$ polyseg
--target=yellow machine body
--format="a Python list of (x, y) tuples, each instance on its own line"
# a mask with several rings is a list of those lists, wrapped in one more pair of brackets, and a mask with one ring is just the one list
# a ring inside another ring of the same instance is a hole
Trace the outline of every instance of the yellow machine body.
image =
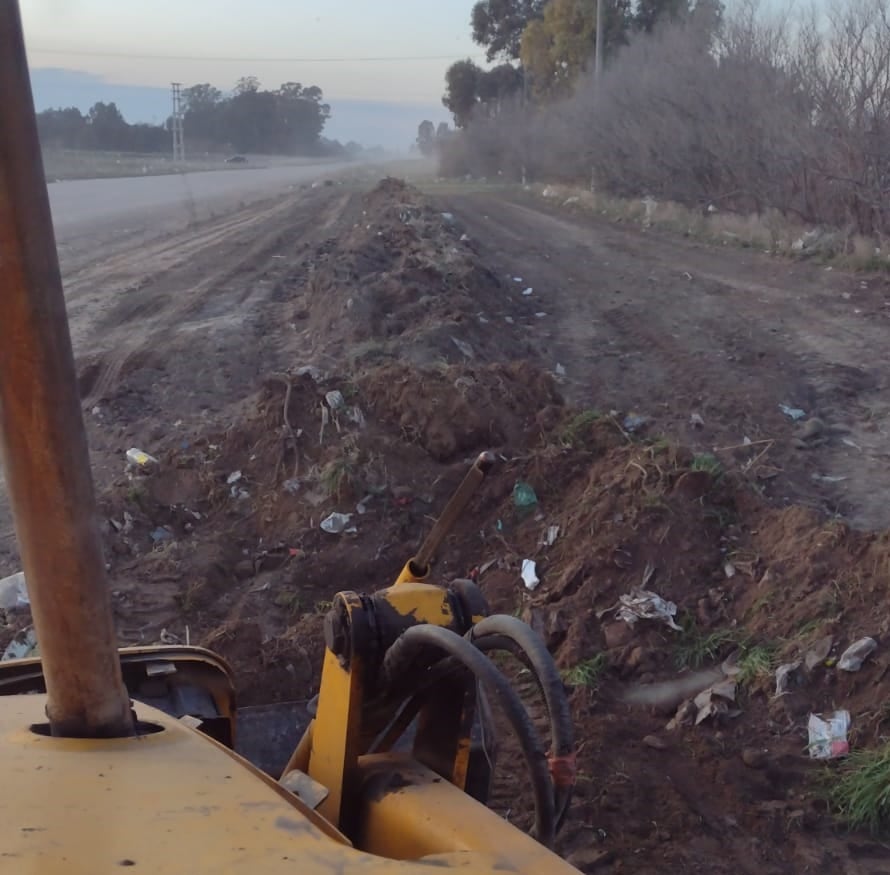
[(361, 843), (369, 852), (357, 850), (331, 825), (292, 794), (225, 747), (159, 711), (137, 706), (139, 720), (159, 730), (136, 737), (100, 740), (52, 738), (38, 730), (45, 725), (45, 697), (41, 695), (5, 696), (0, 707), (0, 759), (4, 768), (3, 792), (0, 796), (0, 872), (21, 875), (100, 875), (127, 869), (159, 875), (225, 875), (229, 873), (322, 875), (358, 872), (422, 873), (452, 868), (465, 872), (572, 873), (576, 870), (432, 772), (395, 755), (373, 758), (361, 767), (368, 775), (366, 786), (374, 798), (362, 799)]

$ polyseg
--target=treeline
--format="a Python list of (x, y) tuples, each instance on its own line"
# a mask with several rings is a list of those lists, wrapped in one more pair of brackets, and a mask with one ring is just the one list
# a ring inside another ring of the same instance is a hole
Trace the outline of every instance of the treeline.
[[(290, 82), (273, 91), (263, 90), (255, 77), (247, 77), (239, 80), (231, 94), (225, 95), (218, 89), (208, 84), (199, 84), (183, 89), (184, 136), (188, 153), (223, 151), (280, 154), (326, 154), (361, 150), (357, 144), (343, 145), (323, 139), (322, 132), (331, 112), (319, 87)], [(38, 114), (38, 125), (42, 144), (47, 147), (143, 152), (164, 152), (171, 148), (171, 118), (162, 125), (129, 124), (114, 103), (98, 102), (85, 114), (74, 108), (47, 110)]]
[(763, 214), (770, 210), (814, 225), (827, 225), (881, 238), (890, 226), (890, 0), (840, 0), (821, 13), (782, 15), (760, 7), (755, 0), (742, 0), (726, 10), (709, 0), (607, 1), (605, 69), (599, 81), (593, 74), (596, 0), (490, 0), (476, 4), (473, 16), (474, 37), (516, 71), (518, 83), (508, 95), (489, 96), (477, 85), (457, 88), (471, 78), (463, 61), (459, 78), (451, 67), (444, 103), (452, 109), (462, 134), (449, 139), (441, 151), (443, 172), (579, 182), (617, 196), (668, 199), (689, 205)]

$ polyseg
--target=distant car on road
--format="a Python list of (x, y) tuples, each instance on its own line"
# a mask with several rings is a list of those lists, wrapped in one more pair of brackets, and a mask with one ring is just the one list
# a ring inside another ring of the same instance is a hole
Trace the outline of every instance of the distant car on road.
[(247, 163), (247, 158), (242, 155), (235, 155), (226, 159), (225, 163), (230, 164), (242, 164)]

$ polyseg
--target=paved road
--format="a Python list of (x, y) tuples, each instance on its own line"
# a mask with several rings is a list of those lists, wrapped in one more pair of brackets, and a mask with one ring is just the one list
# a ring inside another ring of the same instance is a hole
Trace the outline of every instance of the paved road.
[(347, 166), (341, 163), (274, 166), (254, 169), (214, 171), (149, 177), (78, 180), (54, 183), (48, 187), (57, 241), (64, 265), (67, 256), (94, 248), (97, 243), (126, 237), (151, 235), (172, 231), (191, 222), (287, 191), (291, 187), (326, 176)]

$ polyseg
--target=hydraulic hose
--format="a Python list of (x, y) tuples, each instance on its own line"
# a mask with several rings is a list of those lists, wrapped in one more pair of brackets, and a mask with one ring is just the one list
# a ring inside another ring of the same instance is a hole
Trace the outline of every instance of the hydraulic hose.
[(575, 753), (574, 732), (570, 709), (562, 678), (543, 640), (526, 623), (507, 615), (493, 615), (482, 620), (467, 633), (466, 637), (479, 649), (485, 652), (504, 650), (516, 655), (529, 665), (545, 701), (550, 720), (552, 746), (549, 757), (549, 765), (554, 787), (558, 831), (569, 808), (575, 779)]
[(536, 729), (517, 694), (508, 681), (495, 666), (472, 642), (448, 629), (431, 625), (420, 625), (408, 628), (386, 652), (382, 667), (382, 680), (385, 687), (395, 686), (401, 676), (415, 666), (421, 653), (431, 647), (441, 650), (467, 668), (481, 683), (492, 699), (500, 706), (516, 735), (529, 771), (535, 802), (535, 838), (548, 848), (552, 848), (556, 830), (556, 818), (553, 786), (547, 760)]

